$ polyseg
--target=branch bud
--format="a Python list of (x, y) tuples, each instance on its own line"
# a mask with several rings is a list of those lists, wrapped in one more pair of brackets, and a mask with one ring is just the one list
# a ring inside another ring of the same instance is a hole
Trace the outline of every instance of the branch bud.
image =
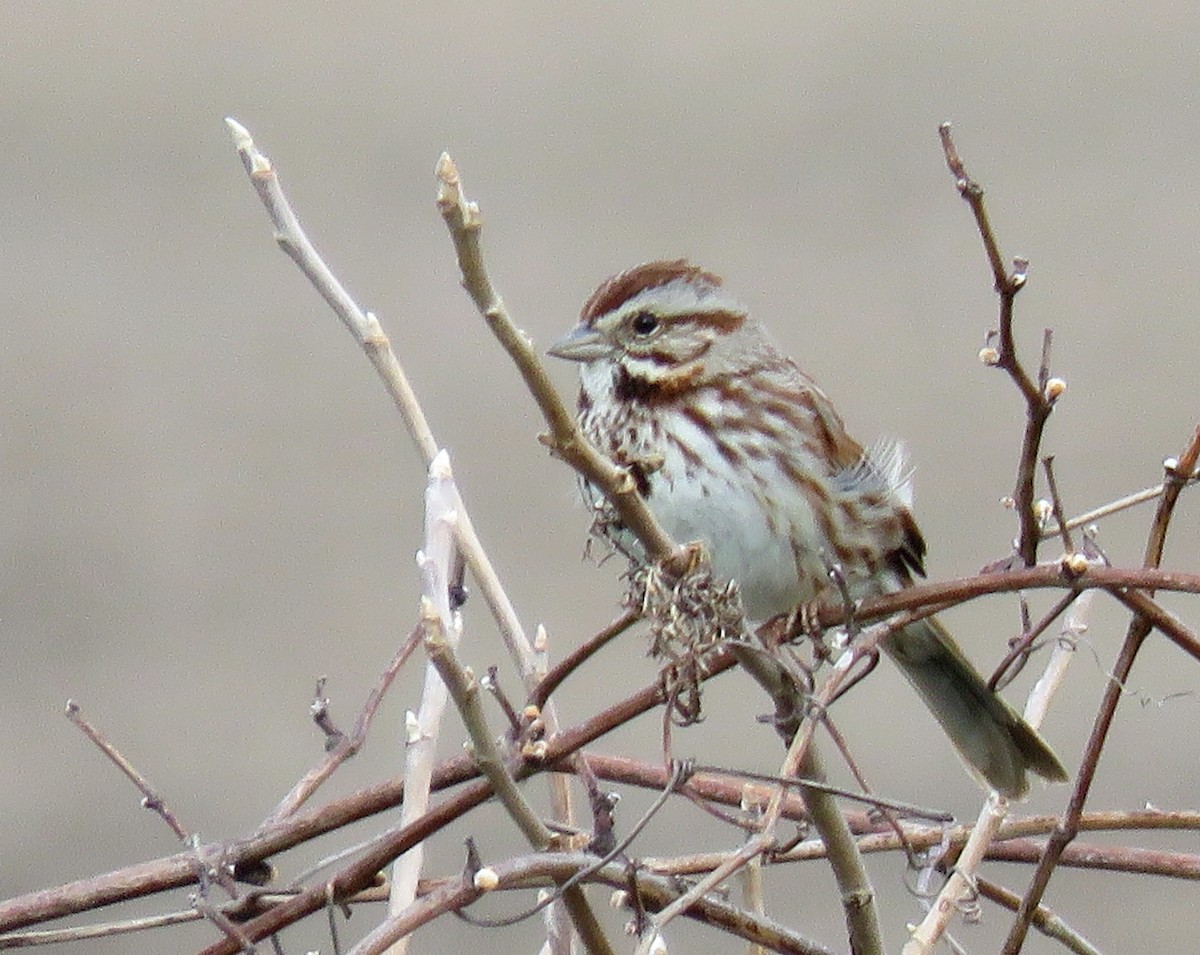
[(1088, 570), (1089, 562), (1085, 555), (1079, 552), (1062, 555), (1061, 564), (1064, 570), (1072, 576), (1079, 576), (1083, 574)]
[(494, 869), (485, 866), (476, 871), (473, 877), (473, 884), (476, 889), (482, 892), (488, 892), (493, 890), (498, 887), (500, 881), (498, 875)]
[(993, 367), (999, 364), (1000, 356), (998, 349), (992, 346), (985, 346), (979, 350), (978, 355), (979, 361), (986, 366)]

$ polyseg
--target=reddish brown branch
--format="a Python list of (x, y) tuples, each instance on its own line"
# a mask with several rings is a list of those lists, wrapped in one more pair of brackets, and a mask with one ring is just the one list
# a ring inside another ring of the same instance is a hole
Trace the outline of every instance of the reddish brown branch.
[(73, 700), (67, 700), (65, 714), (69, 720), (87, 736), (101, 751), (135, 786), (143, 794), (142, 807), (157, 813), (169, 827), (179, 840), (186, 841), (189, 837), (189, 833), (150, 783), (104, 735), (81, 715), (79, 705)]
[[(1104, 846), (1075, 842), (1064, 847), (1055, 864), (1076, 868), (1099, 869), (1130, 874), (1163, 876), (1188, 880), (1200, 880), (1200, 856), (1193, 854), (1124, 846)], [(996, 843), (989, 849), (988, 858), (1003, 861), (1032, 863), (1039, 862), (1049, 846), (1049, 841), (1026, 839), (1014, 839)]]
[[(1071, 797), (1060, 824), (1046, 844), (1003, 948), (1004, 955), (1017, 955), (1023, 946), (1033, 914), (1043, 898), (1053, 872), (1079, 831), (1079, 824), (1111, 725), (1125, 685), (1139, 650), (1154, 624), (1148, 616), (1139, 613), (1132, 619), (1094, 722)], [(1198, 426), (1179, 461), (1168, 461), (1165, 469), (1164, 490), (1151, 525), (1144, 561), (1146, 568), (1157, 567), (1160, 562), (1170, 521), (1180, 493), (1195, 471), (1200, 455), (1200, 426)], [(1151, 593), (1139, 595), (1147, 601), (1151, 600)]]
[(1050, 331), (1045, 331), (1041, 364), (1037, 381), (1030, 377), (1017, 354), (1013, 329), (1013, 308), (1016, 295), (1025, 286), (1029, 261), (1014, 257), (1012, 272), (1007, 269), (986, 210), (983, 187), (970, 177), (952, 139), (950, 124), (944, 122), (939, 129), (946, 162), (956, 181), (956, 186), (973, 213), (994, 278), (994, 287), (999, 297), (998, 352), (991, 363), (1005, 371), (1019, 390), (1026, 404), (1026, 424), (1023, 435), (1013, 499), (1019, 522), (1017, 553), (1026, 566), (1033, 566), (1037, 560), (1037, 547), (1041, 536), (1040, 527), (1033, 508), (1036, 465), (1044, 429), (1054, 405), (1054, 396), (1047, 392)]
[(419, 627), (413, 630), (401, 645), (373, 688), (357, 718), (354, 729), (350, 735), (341, 735), (322, 760), (299, 780), (264, 824), (269, 825), (294, 814), (343, 763), (357, 754), (365, 743), (372, 721), (383, 698), (403, 666), (419, 644), (421, 632)]
[[(1038, 588), (1081, 589), (1089, 585), (1130, 595), (1156, 589), (1200, 594), (1200, 575), (1148, 569), (1093, 568), (1079, 578), (1068, 579), (1057, 564), (991, 574), (911, 588), (900, 593), (868, 601), (856, 610), (856, 618), (865, 622), (932, 603), (956, 604), (986, 594)], [(189, 852), (135, 865), (93, 878), (74, 882), (0, 902), (0, 932), (195, 883), (196, 855)], [(251, 866), (320, 835), (397, 806), (403, 798), (403, 781), (390, 779), (305, 814), (263, 826), (258, 832), (242, 839), (202, 846), (200, 856), (233, 867)], [(655, 682), (586, 721), (551, 738), (546, 763), (551, 765), (615, 727), (662, 703), (661, 687)], [(451, 759), (437, 768), (432, 786), (439, 791), (471, 780), (477, 775), (468, 757)], [(1200, 641), (1186, 631), (1169, 635), (1177, 644), (1200, 659)], [(846, 611), (838, 604), (817, 610), (821, 626), (835, 626)], [(721, 652), (711, 659), (713, 675), (732, 667), (732, 657)]]

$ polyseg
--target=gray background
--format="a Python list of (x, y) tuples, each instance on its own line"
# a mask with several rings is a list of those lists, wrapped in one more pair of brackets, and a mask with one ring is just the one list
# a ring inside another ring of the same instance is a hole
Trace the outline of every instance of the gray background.
[[(1047, 435), (1071, 511), (1157, 481), (1162, 457), (1179, 451), (1194, 425), (1199, 8), (1190, 4), (841, 4), (256, 4), (132, 3), (5, 4), (0, 10), (0, 301), (6, 329), (0, 354), (0, 538), (3, 542), (0, 893), (3, 897), (173, 851), (172, 837), (60, 713), (68, 695), (114, 736), (190, 827), (213, 839), (250, 831), (320, 751), (306, 712), (315, 676), (326, 673), (338, 720), (351, 717), (414, 614), (422, 470), (366, 360), (274, 244), (220, 120), (236, 115), (275, 161), (313, 237), (358, 299), (381, 316), (453, 461), (471, 510), (526, 623), (546, 622), (558, 656), (611, 616), (620, 592), (615, 563), (599, 568), (579, 560), (585, 522), (569, 474), (538, 449), (532, 405), (464, 297), (434, 200), (433, 161), (448, 147), (485, 212), (488, 261), (517, 320), (543, 345), (569, 327), (584, 297), (604, 275), (649, 257), (687, 255), (718, 271), (832, 395), (858, 437), (904, 436), (918, 466), (918, 504), (935, 578), (966, 574), (1006, 552), (1014, 524), (996, 500), (1009, 491), (1021, 421), (1014, 389), (975, 359), (996, 307), (978, 237), (943, 165), (935, 127), (952, 118), (969, 167), (986, 184), (1004, 250), (1033, 260), (1017, 321), (1029, 356), (1046, 324), (1055, 328), (1054, 367), (1070, 384)], [(1154, 638), (1145, 648), (1096, 783), (1094, 807), (1196, 808), (1196, 666)], [(974, 816), (979, 796), (898, 676), (883, 671), (839, 708), (840, 724), (879, 791)], [(1062, 871), (1047, 901), (1108, 951), (1180, 951), (1195, 945), (1195, 889), (1183, 882)], [(767, 704), (736, 674), (712, 687), (704, 726), (675, 736), (677, 752), (769, 771), (780, 755), (771, 733), (752, 720)], [(1124, 621), (1100, 599), (1089, 639), (1052, 714), (1047, 735), (1074, 768)], [(635, 634), (562, 692), (564, 720), (646, 683), (654, 670)], [(823, 868), (783, 873), (771, 899), (780, 916), (838, 947), (841, 921)], [(389, 698), (367, 751), (328, 788), (331, 795), (396, 771), (403, 710), (417, 698), (410, 679)], [(994, 663), (1017, 623), (1014, 602), (997, 597), (948, 618), (982, 665)], [(682, 803), (649, 831), (636, 851), (661, 854), (736, 843)], [(872, 860), (891, 946), (920, 915), (895, 858)], [(433, 874), (457, 871), (462, 835), (473, 831), (492, 858), (516, 848), (491, 814), (435, 841)], [(207, 928), (88, 946), (99, 953), (186, 950), (214, 937)], [(1116, 562), (1139, 561), (1148, 510), (1107, 524), (1102, 540)], [(470, 663), (504, 662), (479, 602), (467, 611)], [(1185, 498), (1167, 562), (1197, 568), (1195, 502)], [(599, 745), (655, 758), (659, 727), (651, 718)], [(971, 951), (993, 951), (1008, 919), (986, 907), (983, 927), (958, 930)], [(537, 924), (488, 937), (501, 950), (532, 951)], [(726, 952), (728, 943), (681, 926), (675, 944)], [(290, 952), (329, 944), (316, 925), (284, 937)], [(992, 866), (989, 875), (1021, 891), (1030, 869)], [(1124, 840), (1197, 850), (1195, 835)], [(1039, 790), (1029, 808), (1054, 812), (1066, 793)], [(479, 945), (475, 931), (446, 922), (440, 936)], [(365, 931), (378, 912), (362, 911), (346, 933)], [(187, 904), (185, 891), (135, 910)], [(647, 796), (621, 805), (628, 826)], [(573, 368), (555, 368), (563, 389), (573, 389)]]

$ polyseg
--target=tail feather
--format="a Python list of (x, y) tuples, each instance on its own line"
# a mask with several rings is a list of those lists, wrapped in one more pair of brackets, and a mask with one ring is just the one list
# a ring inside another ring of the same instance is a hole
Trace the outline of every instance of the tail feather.
[(1041, 736), (999, 696), (991, 690), (942, 625), (931, 617), (911, 624), (890, 637), (883, 646), (935, 716), (967, 764), (993, 788), (1008, 798), (1021, 798), (1029, 791), (1028, 770), (1054, 783), (1068, 780), (1066, 770)]

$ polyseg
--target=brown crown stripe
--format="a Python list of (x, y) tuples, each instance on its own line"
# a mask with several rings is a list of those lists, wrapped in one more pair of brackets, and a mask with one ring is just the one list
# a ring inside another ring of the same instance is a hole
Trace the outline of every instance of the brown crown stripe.
[(669, 322), (690, 322), (701, 327), (713, 328), (723, 333), (730, 333), (735, 331), (743, 325), (747, 317), (744, 312), (725, 309), (716, 309), (669, 316)]
[(634, 296), (648, 289), (659, 287), (679, 278), (694, 283), (702, 289), (717, 289), (723, 283), (719, 276), (688, 263), (686, 259), (656, 261), (642, 264), (613, 276), (602, 283), (584, 304), (581, 314), (581, 320), (589, 325), (598, 317), (612, 311)]

